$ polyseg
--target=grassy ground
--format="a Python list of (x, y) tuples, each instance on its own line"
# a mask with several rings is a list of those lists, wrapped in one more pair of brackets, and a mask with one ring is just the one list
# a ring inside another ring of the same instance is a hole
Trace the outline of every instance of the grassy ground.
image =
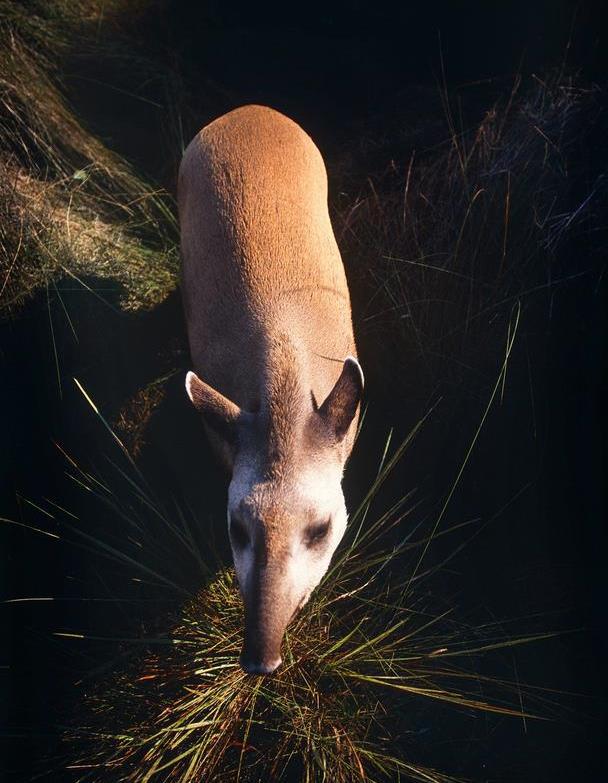
[[(210, 562), (209, 544), (202, 550), (192, 534), (196, 526), (185, 512), (164, 509), (84, 389), (80, 389), (123, 455), (124, 469), (115, 464), (113, 480), (90, 474), (65, 453), (70, 477), (133, 532), (126, 538), (106, 523), (99, 537), (83, 531), (73, 514), (50, 502), (38, 510), (53, 516), (55, 533), (67, 546), (88, 547), (125, 573), (121, 590), (135, 577), (137, 595), (174, 595), (179, 605), (205, 573), (210, 583), (171, 615), (176, 617), (165, 631), (148, 623), (146, 632), (131, 638), (96, 637), (90, 633), (58, 632), (61, 638), (118, 643), (116, 658), (107, 660), (81, 691), (83, 702), (64, 737), (69, 749), (64, 764), (80, 781), (163, 780), (187, 783), (205, 779), (238, 781), (289, 780), (407, 780), (446, 783), (457, 779), (418, 762), (415, 737), (426, 710), (444, 704), (463, 711), (530, 721), (559, 714), (559, 698), (546, 689), (523, 685), (517, 680), (483, 675), (478, 667), (485, 656), (553, 637), (551, 631), (516, 636), (496, 621), (470, 626), (459, 617), (454, 604), (443, 604), (426, 589), (440, 566), (429, 568), (425, 557), (436, 536), (460, 539), (463, 525), (438, 529), (448, 502), (430, 526), (420, 519), (411, 493), (380, 514), (375, 503), (378, 493), (425, 424), (420, 422), (407, 440), (394, 450), (388, 441), (376, 477), (359, 508), (351, 515), (349, 532), (319, 590), (291, 626), (284, 642), (284, 664), (273, 678), (246, 677), (237, 663), (242, 641), (242, 605), (232, 570)], [(126, 481), (128, 493), (114, 491), (117, 478)], [(400, 531), (398, 544), (391, 542), (390, 531)], [(167, 550), (176, 560), (167, 563)], [(494, 389), (499, 387), (506, 361)], [(142, 591), (142, 580), (152, 586)]]
[[(0, 65), (3, 75), (1, 87), (0, 162), (3, 168), (0, 203), (2, 229), (0, 251), (0, 300), (4, 318), (19, 311), (19, 307), (38, 290), (56, 286), (57, 281), (65, 277), (102, 295), (119, 288), (122, 306), (129, 309), (150, 308), (162, 301), (175, 288), (177, 276), (176, 233), (172, 200), (165, 191), (144, 181), (124, 160), (88, 131), (71, 109), (59, 77), (60, 64), (73, 48), (92, 46), (99, 23), (108, 23), (125, 11), (125, 4), (89, 3), (76, 9), (64, 3), (40, 3), (36, 14), (15, 3), (3, 2), (0, 8)], [(105, 49), (106, 59), (114, 53)]]
[[(479, 388), (481, 373), (485, 383), (515, 306), (522, 305), (526, 325), (551, 324), (553, 299), (572, 283), (597, 281), (603, 272), (606, 184), (601, 168), (589, 179), (583, 161), (593, 144), (604, 103), (600, 87), (583, 85), (562, 69), (540, 76), (517, 77), (474, 112), (466, 88), (452, 94), (438, 86), (435, 97), (441, 100), (443, 118), (436, 145), (420, 149), (420, 123), (404, 124), (375, 145), (354, 150), (346, 160), (339, 189), (347, 191), (347, 197), (337, 198), (335, 218), (343, 251), (360, 286), (358, 305), (362, 341), (374, 345), (365, 362), (383, 375), (391, 364), (395, 369), (391, 382), (408, 394), (424, 398), (441, 386)], [(356, 159), (366, 161), (371, 172), (364, 186), (355, 192), (351, 175)], [(390, 166), (381, 168), (376, 161), (391, 157)], [(598, 241), (592, 248), (588, 239), (595, 234)]]

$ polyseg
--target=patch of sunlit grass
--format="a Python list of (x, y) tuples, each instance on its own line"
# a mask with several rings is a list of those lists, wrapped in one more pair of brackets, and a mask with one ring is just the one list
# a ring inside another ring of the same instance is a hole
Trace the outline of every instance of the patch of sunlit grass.
[[(373, 500), (422, 425), (421, 421), (404, 443), (391, 454), (388, 444), (376, 478), (358, 510), (351, 517), (347, 536), (320, 588), (290, 625), (283, 644), (283, 666), (271, 677), (251, 677), (239, 668), (243, 621), (242, 604), (232, 569), (222, 569), (178, 613), (169, 633), (133, 640), (148, 650), (92, 687), (86, 700), (85, 717), (67, 737), (79, 756), (68, 765), (84, 781), (170, 781), (188, 783), (203, 780), (231, 781), (312, 780), (358, 781), (377, 780), (449, 781), (454, 779), (415, 761), (416, 751), (409, 738), (421, 728), (416, 723), (421, 702), (443, 703), (464, 710), (530, 719), (542, 701), (540, 692), (525, 692), (525, 709), (519, 684), (481, 676), (474, 665), (480, 655), (552, 635), (512, 637), (496, 623), (479, 628), (458, 622), (453, 610), (439, 610), (427, 591), (420, 589), (420, 563), (435, 535), (454, 534), (450, 528), (423, 534), (411, 518), (416, 509), (409, 494), (382, 513), (373, 512)], [(158, 582), (161, 565), (147, 566), (142, 558), (130, 564)], [(80, 480), (93, 492), (100, 492), (94, 478), (80, 470)], [(400, 541), (387, 545), (390, 531), (408, 529)], [(144, 499), (148, 497), (136, 477), (132, 486)], [(124, 556), (116, 549), (113, 557), (125, 563)]]
[(413, 701), (423, 699), (439, 700), (464, 708), (522, 717), (515, 684), (487, 683), (493, 697), (484, 698), (479, 691), (479, 676), (469, 665), (471, 655), (531, 640), (507, 638), (497, 627), (485, 629), (483, 637), (472, 629), (468, 634), (426, 605), (403, 580), (380, 576), (378, 569), (391, 566), (389, 554), (377, 552), (374, 557), (361, 545), (350, 548), (340, 565), (290, 627), (283, 646), (284, 665), (271, 677), (252, 677), (244, 674), (237, 663), (242, 641), (242, 606), (232, 569), (224, 570), (184, 608), (174, 629), (146, 657), (95, 692), (88, 705), (95, 717), (75, 734), (86, 739), (86, 754), (71, 767), (87, 771), (82, 780), (111, 780), (115, 774), (128, 781), (166, 780), (188, 783), (201, 780), (323, 780), (349, 781), (403, 778), (422, 781), (447, 781), (450, 777), (410, 762), (403, 739), (416, 728), (411, 718)]
[(0, 163), (3, 173), (0, 189), (0, 319), (16, 312), (35, 292), (52, 287), (63, 278), (104, 298), (108, 291), (117, 293), (121, 307), (132, 310), (148, 309), (165, 299), (177, 283), (176, 225), (171, 198), (162, 188), (154, 187), (137, 174), (131, 166), (87, 129), (70, 105), (59, 75), (59, 64), (69, 53), (88, 51), (97, 39), (101, 23), (119, 16), (127, 4), (90, 2), (77, 10), (58, 0), (27, 9), (16, 3), (0, 0), (0, 72)]

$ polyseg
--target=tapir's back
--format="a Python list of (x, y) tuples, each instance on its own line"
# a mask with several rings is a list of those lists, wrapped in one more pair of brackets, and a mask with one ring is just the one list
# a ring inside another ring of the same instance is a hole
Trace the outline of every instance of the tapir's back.
[(196, 368), (208, 381), (244, 407), (254, 403), (265, 346), (274, 333), (286, 331), (308, 356), (317, 356), (308, 370), (320, 396), (328, 392), (340, 373), (343, 358), (354, 351), (349, 297), (342, 263), (332, 230), (327, 210), (327, 178), (321, 155), (312, 141), (297, 124), (270, 108), (247, 106), (228, 113), (204, 128), (187, 147), (180, 169), (178, 190), (183, 268), (183, 291), (192, 357)]

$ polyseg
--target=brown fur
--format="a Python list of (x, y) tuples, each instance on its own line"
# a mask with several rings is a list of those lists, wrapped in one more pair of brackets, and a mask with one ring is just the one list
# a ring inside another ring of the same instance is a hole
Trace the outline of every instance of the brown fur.
[[(293, 122), (270, 108), (248, 105), (223, 116), (203, 129), (187, 148), (180, 168), (178, 193), (182, 243), (184, 299), (192, 357), (197, 375), (246, 411), (268, 410), (276, 452), (292, 449), (289, 440), (294, 435), (293, 406), (277, 387), (290, 387), (290, 400), (299, 395), (322, 403), (338, 380), (345, 355), (355, 355), (349, 296), (344, 270), (327, 211), (327, 177), (322, 159), (312, 140)], [(347, 453), (352, 445), (352, 436), (344, 444)]]
[[(187, 148), (180, 168), (178, 193), (183, 261), (183, 293), (192, 358), (199, 377), (188, 375), (187, 389), (229, 467), (235, 466), (231, 490), (237, 499), (231, 513), (246, 527), (248, 565), (246, 584), (240, 583), (245, 603), (245, 658), (252, 671), (270, 671), (280, 660), (280, 644), (286, 625), (320, 578), (342, 533), (323, 549), (307, 553), (301, 569), (324, 563), (312, 584), (293, 576), (294, 551), (301, 551), (307, 525), (324, 521), (335, 511), (335, 529), (343, 531), (347, 518), (340, 486), (341, 470), (353, 444), (363, 377), (356, 363), (343, 361), (355, 353), (349, 296), (344, 270), (328, 216), (326, 171), (318, 149), (298, 125), (270, 108), (247, 106), (223, 116), (203, 129)], [(313, 475), (332, 479), (310, 488), (311, 466)], [(332, 487), (335, 495), (316, 502), (327, 487)], [(244, 492), (242, 502), (235, 487)], [(309, 486), (302, 490), (302, 476)]]

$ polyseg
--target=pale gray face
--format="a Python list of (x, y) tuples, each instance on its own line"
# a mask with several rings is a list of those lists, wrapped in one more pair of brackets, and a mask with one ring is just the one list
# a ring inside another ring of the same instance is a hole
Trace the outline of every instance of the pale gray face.
[(354, 420), (363, 387), (362, 373), (356, 360), (350, 358), (345, 361), (342, 373), (323, 405), (317, 408), (311, 400), (305, 409), (279, 411), (282, 429), (287, 425), (290, 448), (270, 449), (272, 423), (256, 414), (246, 413), (191, 373), (187, 375), (186, 386), (190, 397), (212, 432), (218, 436), (230, 458), (232, 473), (228, 496), (228, 531), (245, 612), (244, 642), (240, 665), (249, 673), (271, 673), (281, 664), (280, 647), (287, 624), (305, 603), (326, 572), (333, 554), (345, 531), (347, 518), (341, 483), (346, 451), (343, 444)]
[(265, 481), (250, 467), (236, 468), (229, 490), (228, 515), (229, 533), (236, 571), (245, 606), (246, 626), (242, 665), (247, 671), (265, 673), (274, 670), (281, 662), (280, 647), (286, 626), (307, 600), (326, 572), (333, 554), (345, 531), (347, 516), (340, 482), (343, 470), (336, 460), (326, 464), (314, 463), (286, 481)]

